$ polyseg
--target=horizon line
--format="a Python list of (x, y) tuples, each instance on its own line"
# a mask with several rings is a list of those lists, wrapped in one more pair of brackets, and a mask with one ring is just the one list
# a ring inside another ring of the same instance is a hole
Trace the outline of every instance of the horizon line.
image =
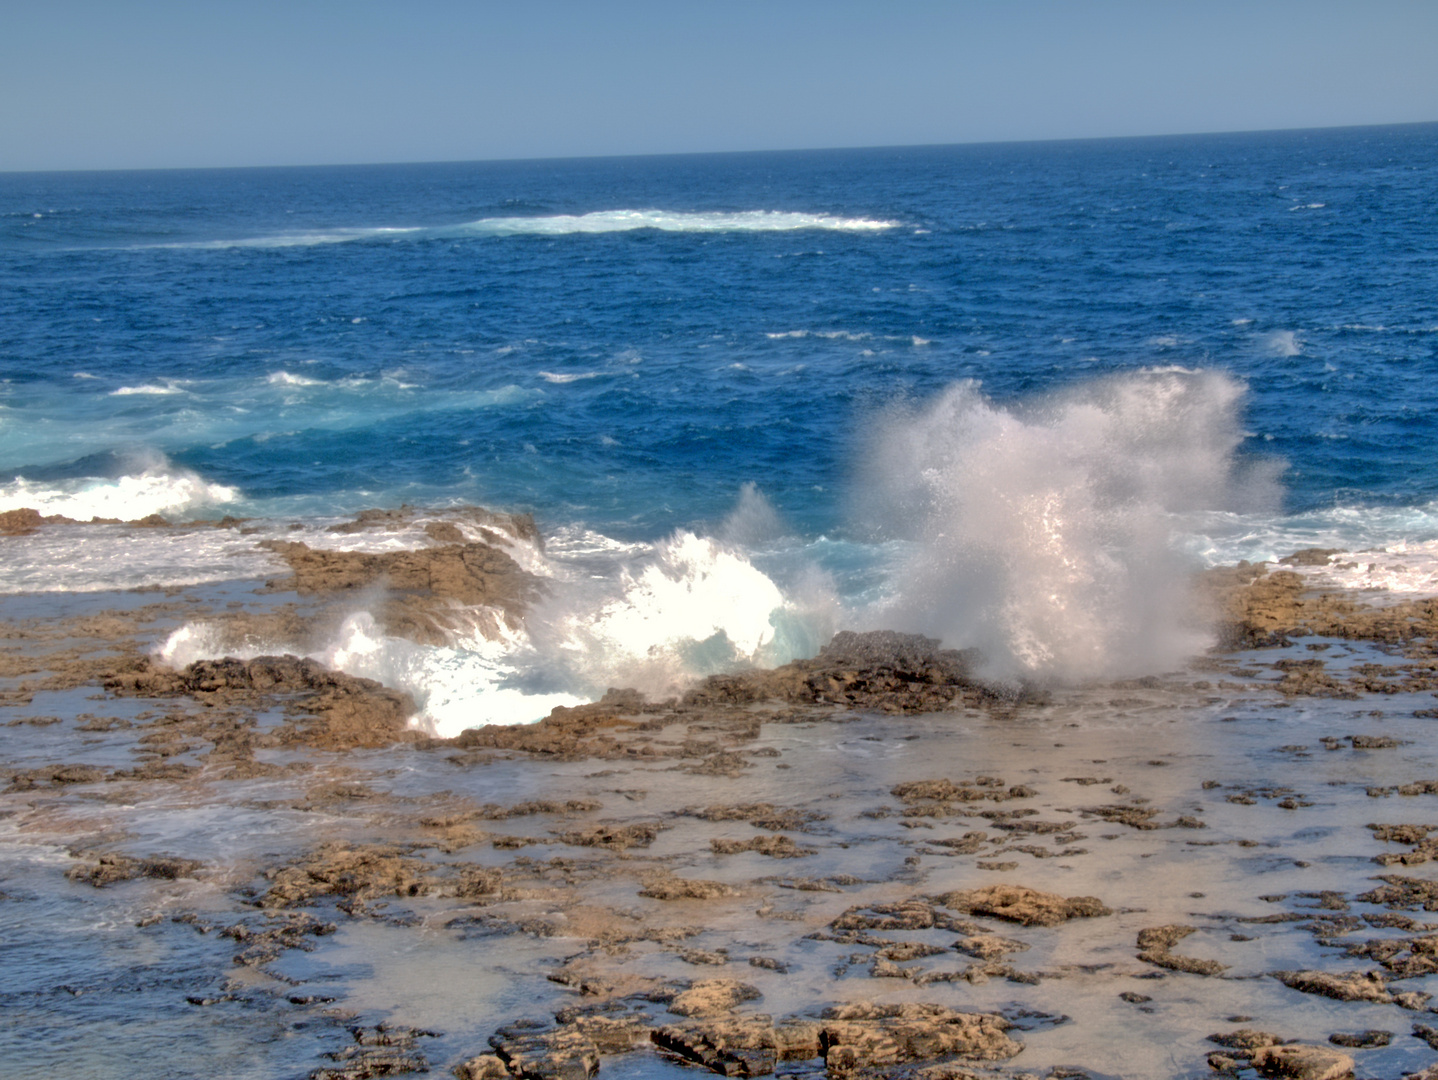
[(451, 158), (409, 160), (250, 164), (244, 165), (180, 165), (121, 167), (28, 169), (0, 169), (0, 176), (106, 173), (148, 173), (298, 169), (337, 169), (417, 166), (637, 160), (671, 158), (831, 153), (859, 151), (938, 149), (961, 147), (1010, 146), (1108, 142), (1351, 131), (1391, 128), (1438, 126), (1438, 119), (1384, 123), (1304, 126), (1287, 128), (1263, 128), (1049, 138), (982, 139), (970, 141), (756, 149), (670, 151), (643, 153), (543, 155), (529, 157)]

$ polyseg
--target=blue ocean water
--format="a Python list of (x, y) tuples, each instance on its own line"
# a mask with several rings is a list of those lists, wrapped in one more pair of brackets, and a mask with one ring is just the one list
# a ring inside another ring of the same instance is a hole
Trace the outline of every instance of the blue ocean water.
[[(562, 554), (609, 553), (617, 589), (632, 588), (655, 557), (671, 582), (708, 574), (672, 562), (692, 535), (730, 553), (834, 623), (862, 608), (955, 639), (1013, 607), (1011, 579), (1030, 576), (1045, 595), (1066, 591), (1098, 621), (1114, 617), (1094, 596), (1157, 589), (1169, 549), (1197, 562), (1270, 557), (1306, 543), (1416, 546), (1438, 539), (1438, 213), (1438, 124), (1398, 127), (1053, 143), (589, 160), (241, 170), (0, 175), (0, 509), (33, 505), (47, 513), (323, 519), (373, 506), (475, 504), (533, 512)], [(7, 589), (87, 588), (96, 561), (13, 546), (3, 570)], [(217, 552), (155, 556), (182, 578)], [(1052, 643), (1027, 652), (1009, 637), (1016, 664), (1043, 668)]]

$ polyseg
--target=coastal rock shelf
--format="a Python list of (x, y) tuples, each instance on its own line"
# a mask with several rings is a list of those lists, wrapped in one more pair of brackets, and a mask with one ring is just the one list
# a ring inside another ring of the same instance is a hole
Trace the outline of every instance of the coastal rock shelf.
[[(1208, 653), (1180, 672), (1072, 689), (984, 685), (972, 657), (916, 635), (840, 633), (811, 660), (710, 678), (666, 702), (621, 689), (528, 726), (483, 725), (443, 740), (408, 726), (416, 704), (402, 692), (289, 655), (203, 661), (171, 669), (147, 652), (175, 627), (202, 619), (242, 637), (246, 626), (318, 619), (334, 593), (375, 584), (353, 559), (337, 585), (240, 590), (197, 587), (170, 596), (102, 594), (52, 610), (21, 596), (1, 601), (5, 741), (1, 900), (13, 975), (2, 996), (15, 1033), (56, 1025), (114, 1024), (117, 1060), (138, 1063), (141, 1051), (118, 1027), (137, 1007), (225, 1074), (356, 1078), (443, 1069), (478, 1080), (657, 1077), (697, 1067), (727, 1076), (800, 1075), (948, 1080), (1007, 1077), (1400, 1076), (1434, 1066), (1438, 961), (1438, 743), (1427, 609), (1416, 603), (1379, 617), (1349, 596), (1308, 596), (1276, 572), (1237, 570), (1210, 582), (1240, 651)], [(58, 1069), (60, 1048), (10, 1034), (6, 1051), (34, 1075)], [(432, 547), (445, 566), (466, 566), (464, 544), (442, 533)], [(57, 934), (73, 943), (62, 969), (51, 955)], [(423, 606), (434, 577), (401, 590)]]

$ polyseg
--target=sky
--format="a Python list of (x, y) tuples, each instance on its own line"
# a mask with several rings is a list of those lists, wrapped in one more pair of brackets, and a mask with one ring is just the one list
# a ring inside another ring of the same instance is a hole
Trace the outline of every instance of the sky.
[(1438, 121), (1438, 4), (1430, 0), (1204, 0), (1008, 0), (1004, 2), (909, 0), (672, 0), (331, 2), (327, 0), (58, 0), (9, 2), (0, 36), (0, 171), (407, 162), (988, 142)]

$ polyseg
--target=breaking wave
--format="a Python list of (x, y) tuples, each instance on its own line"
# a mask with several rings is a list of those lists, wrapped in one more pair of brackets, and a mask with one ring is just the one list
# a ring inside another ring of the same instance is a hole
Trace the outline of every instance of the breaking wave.
[[(173, 667), (227, 655), (248, 658), (269, 653), (303, 653), (346, 673), (372, 678), (410, 694), (420, 709), (418, 724), (443, 737), (486, 723), (530, 723), (556, 708), (598, 699), (608, 687), (635, 687), (653, 699), (677, 695), (703, 675), (750, 666), (772, 666), (815, 651), (835, 631), (835, 605), (821, 581), (801, 576), (788, 591), (757, 567), (735, 543), (682, 531), (654, 545), (624, 545), (590, 534), (552, 547), (543, 567), (551, 595), (528, 613), (523, 630), (512, 631), (473, 608), (473, 625), (500, 628), (492, 640), (476, 633), (460, 634), (442, 646), (424, 645), (386, 634), (368, 609), (350, 612), (331, 641), (306, 649), (292, 641), (234, 638), (222, 622), (191, 622), (174, 631), (155, 653)], [(727, 531), (734, 535), (773, 515), (756, 491), (747, 487)]]
[(899, 226), (898, 221), (817, 213), (771, 210), (733, 211), (678, 211), (655, 209), (618, 209), (575, 214), (483, 218), (449, 226), (341, 228), (319, 231), (300, 231), (248, 238), (218, 239), (150, 245), (159, 248), (202, 250), (288, 248), (366, 241), (452, 239), (467, 236), (553, 236), (615, 233), (649, 229), (673, 233), (786, 232), (816, 230), (875, 234)]
[(110, 478), (88, 477), (45, 482), (32, 482), (19, 475), (8, 484), (0, 484), (0, 511), (31, 507), (44, 516), (57, 515), (87, 522), (93, 518), (133, 520), (156, 514), (192, 513), (198, 510), (223, 506), (237, 500), (241, 494), (236, 488), (208, 482), (194, 472), (176, 467), (160, 456), (155, 456), (139, 472)]

